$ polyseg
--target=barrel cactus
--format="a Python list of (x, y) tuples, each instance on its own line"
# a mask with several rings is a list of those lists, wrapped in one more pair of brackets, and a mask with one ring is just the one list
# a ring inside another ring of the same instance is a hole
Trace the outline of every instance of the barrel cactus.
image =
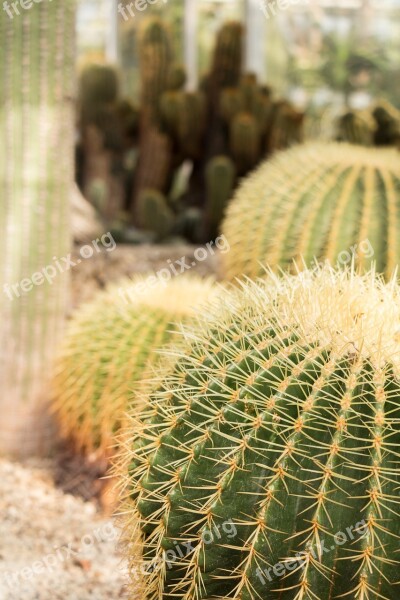
[(322, 600), (349, 598), (356, 600), (398, 599), (400, 518), (398, 491), (400, 484), (400, 288), (394, 280), (389, 285), (369, 274), (362, 276), (346, 271), (335, 271), (326, 266), (297, 275), (269, 276), (262, 280), (245, 284), (230, 297), (228, 307), (221, 304), (183, 332), (183, 341), (160, 377), (138, 429), (133, 428), (126, 455), (127, 537), (134, 540), (139, 530), (143, 546), (141, 564), (131, 561), (132, 579), (144, 578), (147, 599)]
[(223, 232), (231, 245), (231, 250), (225, 257), (226, 274), (231, 278), (242, 275), (255, 276), (263, 272), (263, 265), (268, 264), (274, 269), (291, 268), (293, 260), (310, 266), (314, 260), (327, 260), (340, 266), (354, 262), (363, 270), (367, 270), (372, 261), (376, 261), (377, 270), (390, 277), (400, 260), (400, 240), (398, 233), (400, 226), (400, 155), (393, 149), (373, 149), (338, 143), (312, 143), (280, 153), (260, 167), (243, 182), (229, 206), (223, 228)]
[(172, 271), (167, 267), (158, 276), (137, 276), (132, 280), (122, 281), (119, 287), (111, 287), (78, 311), (71, 322), (60, 355), (57, 359), (53, 381), (53, 407), (63, 436), (73, 441), (78, 450), (106, 452), (118, 432), (135, 388), (158, 356), (156, 350), (169, 341), (178, 327), (177, 323), (191, 318), (200, 303), (205, 303), (218, 292), (211, 280), (202, 280), (196, 277), (177, 277), (167, 283), (168, 276), (172, 277)]

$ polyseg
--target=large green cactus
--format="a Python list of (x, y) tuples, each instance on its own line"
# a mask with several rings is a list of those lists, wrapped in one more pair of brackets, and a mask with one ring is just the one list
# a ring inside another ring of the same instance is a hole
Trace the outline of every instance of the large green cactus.
[(136, 582), (144, 573), (145, 599), (210, 600), (215, 598), (241, 600), (332, 600), (340, 597), (355, 600), (397, 600), (399, 596), (400, 476), (400, 289), (394, 281), (386, 286), (371, 275), (363, 277), (327, 268), (281, 279), (271, 276), (257, 283), (247, 283), (231, 297), (228, 307), (219, 307), (186, 331), (184, 345), (172, 356), (173, 365), (167, 366), (138, 425), (134, 424), (126, 458), (129, 465), (125, 491), (128, 497), (126, 535), (134, 541), (138, 529), (143, 543), (143, 564), (131, 563), (131, 576)]
[(351, 262), (353, 258), (361, 269), (368, 268), (372, 260), (376, 261), (377, 270), (390, 276), (400, 261), (400, 157), (394, 149), (374, 149), (335, 143), (326, 144), (316, 143), (291, 149), (266, 162), (244, 181), (228, 209), (223, 231), (231, 246), (231, 251), (224, 256), (226, 273), (230, 279), (243, 274), (254, 276), (263, 272), (263, 265), (269, 264), (274, 269), (292, 267), (294, 259), (299, 264), (304, 260), (308, 266), (316, 259), (342, 264)]
[(0, 155), (0, 236), (2, 241), (0, 318), (2, 353), (0, 363), (2, 390), (0, 401), (0, 453), (31, 454), (45, 449), (52, 436), (45, 415), (46, 385), (45, 380), (56, 345), (61, 335), (68, 301), (69, 274), (66, 267), (61, 273), (58, 267), (70, 251), (70, 204), (73, 191), (73, 110), (75, 61), (74, 50), (75, 2), (46, 2), (39, 3), (4, 3), (0, 12)]
[(76, 443), (77, 449), (106, 452), (118, 432), (133, 395), (134, 388), (138, 386), (146, 371), (157, 360), (156, 350), (172, 338), (178, 327), (178, 322), (190, 319), (195, 313), (195, 307), (215, 297), (217, 289), (210, 280), (202, 280), (196, 277), (178, 277), (167, 282), (173, 272), (168, 268), (162, 271), (161, 275), (137, 276), (132, 280), (122, 281), (119, 286), (111, 287), (77, 312), (71, 322), (56, 365), (53, 383), (53, 406), (63, 435)]

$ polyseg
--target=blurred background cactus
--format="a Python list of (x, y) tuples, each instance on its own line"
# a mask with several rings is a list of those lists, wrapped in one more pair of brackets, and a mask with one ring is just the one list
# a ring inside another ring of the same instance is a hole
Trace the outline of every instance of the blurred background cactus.
[(394, 274), (400, 261), (400, 246), (397, 232), (400, 226), (400, 154), (393, 148), (378, 149), (335, 143), (316, 143), (297, 147), (279, 153), (271, 160), (266, 162), (242, 182), (229, 206), (222, 229), (231, 246), (231, 251), (224, 256), (225, 274), (230, 278), (262, 275), (266, 268), (290, 270), (312, 265), (319, 261), (341, 266), (353, 263), (361, 270), (369, 269), (373, 261), (377, 270), (389, 278)]
[(192, 276), (173, 279), (168, 282), (150, 273), (146, 276), (137, 276), (131, 280), (124, 280), (102, 292), (91, 302), (81, 307), (71, 320), (56, 363), (52, 389), (52, 405), (63, 436), (78, 450), (87, 454), (96, 453), (107, 456), (112, 454), (128, 409), (134, 406), (137, 411), (140, 395), (138, 391), (142, 380), (151, 375), (151, 367), (162, 357), (157, 352), (163, 345), (172, 340), (181, 322), (187, 322), (196, 315), (196, 307), (215, 299), (219, 292), (211, 279), (205, 280)]
[[(81, 143), (77, 158), (78, 181), (84, 194), (94, 204), (106, 223), (112, 222), (121, 211), (129, 211), (131, 224), (141, 229), (145, 191), (151, 189), (165, 195), (167, 202), (174, 205), (175, 233), (188, 237), (181, 225), (192, 208), (197, 210), (202, 222), (196, 229), (196, 241), (205, 241), (217, 235), (219, 218), (210, 220), (209, 206), (214, 205), (215, 197), (208, 199), (209, 182), (206, 174), (209, 162), (215, 157), (224, 156), (234, 162), (237, 177), (245, 175), (261, 161), (275, 151), (301, 141), (303, 137), (303, 117), (288, 101), (274, 100), (270, 89), (259, 84), (254, 74), (244, 74), (243, 67), (245, 33), (242, 23), (231, 21), (223, 24), (217, 34), (209, 71), (203, 78), (197, 90), (184, 89), (187, 82), (185, 68), (176, 61), (171, 28), (159, 17), (150, 17), (141, 21), (138, 48), (141, 91), (139, 108), (120, 96), (120, 75), (112, 68), (105, 65), (92, 65), (83, 70), (80, 82), (80, 117)], [(175, 183), (180, 169), (189, 162), (191, 167), (186, 187), (177, 198)], [(232, 192), (236, 181), (233, 177)]]

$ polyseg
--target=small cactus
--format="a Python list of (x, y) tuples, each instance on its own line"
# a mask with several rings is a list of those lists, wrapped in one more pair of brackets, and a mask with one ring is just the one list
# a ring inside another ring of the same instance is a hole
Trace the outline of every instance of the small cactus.
[(304, 113), (297, 110), (288, 102), (284, 100), (273, 103), (270, 116), (270, 128), (267, 139), (267, 148), (269, 153), (288, 148), (293, 145), (303, 142), (304, 132)]
[(398, 145), (400, 141), (400, 112), (393, 105), (381, 99), (374, 107), (372, 111), (372, 114), (377, 124), (375, 135), (375, 144), (379, 146), (385, 146)]
[(260, 130), (256, 118), (252, 115), (248, 113), (239, 113), (232, 121), (230, 131), (230, 151), (235, 163), (239, 175), (243, 175), (256, 166), (260, 159), (261, 155), (261, 139)]
[(208, 227), (210, 239), (214, 238), (218, 235), (227, 205), (232, 196), (235, 183), (235, 168), (231, 158), (224, 156), (217, 156), (210, 160), (206, 168), (206, 207)]
[(243, 98), (242, 94), (239, 88), (226, 88), (221, 92), (220, 103), (220, 114), (222, 118), (225, 122), (229, 124), (238, 113), (242, 112), (244, 107)]
[[(399, 596), (399, 562), (400, 412), (400, 289), (394, 279), (388, 286), (370, 274), (363, 277), (325, 268), (279, 279), (272, 275), (256, 283), (248, 282), (231, 295), (228, 306), (217, 306), (183, 332), (181, 344), (171, 354), (170, 362), (154, 381), (146, 409), (139, 418), (132, 412), (122, 464), (128, 466), (123, 495), (127, 498), (125, 532), (132, 549), (131, 573), (134, 581), (131, 598), (135, 597), (138, 576), (144, 572), (145, 599), (305, 600), (331, 600), (344, 597), (356, 600), (397, 600)], [(136, 563), (138, 534), (143, 545), (141, 564)]]
[(349, 111), (340, 117), (338, 124), (337, 140), (363, 146), (374, 146), (374, 136), (377, 128), (375, 120), (369, 112), (365, 111)]
[(170, 234), (174, 223), (174, 215), (167, 203), (165, 196), (157, 190), (149, 189), (144, 189), (141, 193), (138, 200), (138, 216), (140, 225), (144, 230), (153, 232), (156, 236), (156, 240), (162, 240)]
[(175, 91), (182, 90), (186, 83), (186, 71), (184, 66), (177, 64), (173, 64), (170, 69), (168, 75), (167, 86), (168, 90)]
[(178, 327), (178, 321), (194, 318), (195, 307), (213, 298), (218, 291), (211, 280), (202, 280), (196, 277), (183, 277), (173, 279), (168, 283), (152, 274), (147, 277), (141, 276), (121, 282), (119, 288), (115, 286), (99, 294), (95, 300), (79, 309), (70, 323), (62, 349), (57, 360), (53, 382), (53, 407), (63, 435), (73, 441), (78, 449), (88, 452), (98, 451), (105, 452), (114, 441), (124, 419), (124, 413), (134, 402), (134, 391), (147, 371), (157, 358), (156, 350), (171, 339)]
[(176, 138), (178, 134), (178, 130), (180, 115), (181, 100), (182, 92), (173, 90), (168, 90), (162, 94), (160, 105), (160, 113), (161, 127), (172, 137)]
[(181, 94), (180, 107), (180, 113), (178, 123), (178, 136), (181, 151), (185, 157), (195, 159), (201, 156), (203, 149), (202, 144), (206, 128), (207, 108), (205, 96), (202, 92), (198, 92), (188, 93), (190, 92)]
[(373, 149), (337, 143), (311, 143), (280, 153), (262, 165), (243, 182), (229, 206), (222, 231), (231, 244), (231, 251), (224, 256), (226, 275), (230, 278), (240, 277), (243, 273), (251, 277), (263, 274), (263, 265), (270, 265), (274, 270), (292, 268), (294, 260), (310, 266), (314, 260), (327, 260), (332, 264), (354, 261), (361, 270), (367, 269), (374, 260), (378, 271), (389, 277), (400, 262), (400, 246), (398, 233), (400, 226), (400, 157), (394, 149)]
[(115, 104), (118, 98), (119, 90), (119, 83), (117, 73), (113, 67), (107, 65), (93, 64), (86, 67), (82, 72), (80, 77), (79, 98), (83, 112), (90, 111), (101, 105), (111, 105)]

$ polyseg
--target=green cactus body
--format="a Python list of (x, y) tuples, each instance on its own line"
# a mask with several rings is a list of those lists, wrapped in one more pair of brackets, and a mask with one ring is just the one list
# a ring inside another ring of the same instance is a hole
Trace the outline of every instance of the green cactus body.
[(256, 118), (252, 115), (248, 113), (239, 113), (232, 121), (230, 129), (230, 151), (235, 163), (239, 175), (245, 174), (257, 164), (260, 158), (261, 152), (261, 139), (260, 130)]
[(324, 144), (319, 143), (300, 146), (278, 154), (260, 167), (243, 182), (229, 206), (222, 231), (231, 244), (231, 251), (224, 256), (226, 273), (230, 279), (242, 275), (255, 276), (263, 273), (263, 265), (269, 265), (274, 269), (293, 267), (293, 261), (310, 265), (316, 260), (327, 260), (338, 265), (349, 264), (353, 260), (361, 270), (367, 269), (372, 261), (376, 262), (377, 270), (390, 277), (400, 260), (400, 240), (398, 233), (400, 226), (400, 156), (392, 149), (378, 150), (337, 143)]
[[(345, 596), (354, 600), (397, 600), (399, 596), (399, 555), (400, 517), (398, 491), (400, 484), (400, 359), (400, 289), (394, 281), (386, 286), (371, 275), (363, 277), (327, 269), (279, 279), (272, 275), (257, 283), (247, 283), (223, 306), (211, 311), (194, 327), (187, 328), (183, 343), (158, 381), (158, 391), (150, 393), (150, 402), (137, 425), (134, 414), (130, 425), (131, 443), (125, 457), (129, 464), (125, 492), (128, 497), (126, 535), (133, 541), (139, 529), (147, 569), (145, 599), (210, 600), (215, 598), (241, 600), (331, 600)], [(133, 560), (130, 568), (134, 579), (145, 570)]]
[(202, 143), (206, 129), (207, 109), (206, 98), (202, 92), (194, 92), (181, 94), (180, 101), (180, 112), (178, 124), (178, 135), (181, 151), (184, 156), (189, 158), (196, 159), (200, 158), (204, 150)]
[(234, 118), (238, 113), (242, 112), (244, 107), (242, 94), (239, 88), (226, 88), (221, 92), (220, 103), (220, 113), (222, 118), (225, 122), (229, 124)]
[(113, 67), (106, 65), (100, 65), (94, 64), (86, 67), (82, 72), (80, 79), (79, 98), (83, 113), (88, 116), (101, 105), (113, 105), (117, 102), (119, 90), (119, 85), (117, 73)]
[(144, 112), (144, 122), (157, 123), (160, 117), (160, 102), (162, 93), (166, 91), (168, 87), (168, 80), (173, 53), (171, 40), (169, 32), (161, 19), (155, 18), (151, 18), (145, 23), (141, 33), (140, 48), (140, 65), (142, 96), (142, 105)]
[(241, 79), (240, 86), (240, 90), (243, 98), (244, 110), (248, 112), (253, 113), (260, 92), (256, 76), (250, 73), (245, 75)]
[(173, 338), (178, 327), (177, 323), (192, 318), (195, 313), (195, 307), (215, 297), (217, 291), (211, 280), (202, 280), (196, 277), (185, 277), (173, 279), (168, 283), (152, 274), (147, 277), (137, 276), (131, 280), (122, 281), (119, 287), (112, 287), (98, 295), (95, 300), (79, 309), (71, 321), (64, 343), (57, 361), (53, 383), (53, 408), (64, 436), (73, 440), (78, 448), (89, 452), (98, 450), (105, 452), (119, 431), (125, 412), (133, 399), (133, 393), (158, 357), (156, 350)]
[(140, 147), (137, 170), (135, 176), (136, 193), (135, 198), (139, 198), (142, 191), (148, 188), (158, 190), (162, 192), (167, 190), (170, 181), (172, 160), (172, 152), (171, 141), (168, 136), (160, 132), (157, 128), (150, 127), (143, 136)]
[(156, 234), (158, 241), (168, 236), (172, 229), (174, 221), (174, 215), (167, 203), (166, 197), (157, 190), (149, 189), (145, 189), (140, 193), (138, 204), (138, 211), (139, 221), (142, 228), (148, 231), (152, 231)]
[(180, 114), (182, 92), (178, 91), (168, 91), (162, 94), (160, 107), (161, 115), (161, 124), (163, 129), (173, 138), (177, 138)]
[(241, 73), (243, 58), (243, 26), (238, 22), (233, 21), (224, 24), (220, 31), (218, 32), (211, 74), (211, 83), (214, 88), (214, 93), (218, 94), (220, 90), (226, 87), (234, 87), (238, 85)]
[(167, 86), (169, 90), (174, 91), (179, 91), (185, 86), (186, 82), (186, 71), (184, 66), (175, 64), (171, 66), (168, 75), (168, 81)]
[(206, 168), (207, 217), (210, 237), (213, 238), (218, 235), (221, 223), (228, 203), (232, 196), (235, 182), (235, 168), (231, 158), (224, 156), (217, 156), (210, 160)]

